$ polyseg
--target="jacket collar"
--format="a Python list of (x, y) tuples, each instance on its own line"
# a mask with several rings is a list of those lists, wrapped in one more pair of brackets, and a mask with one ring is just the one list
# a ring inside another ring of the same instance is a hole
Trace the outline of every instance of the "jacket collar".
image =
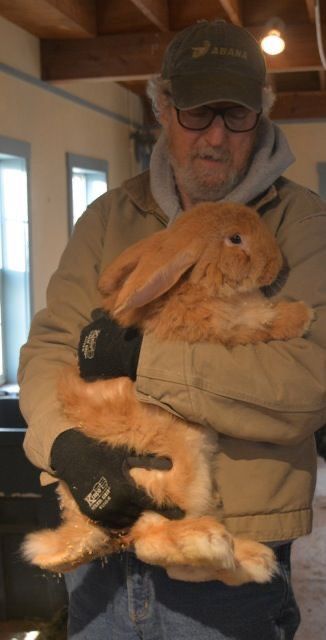
[(132, 178), (127, 180), (123, 183), (122, 187), (127, 193), (129, 198), (144, 215), (148, 214), (153, 215), (166, 226), (167, 226), (169, 219), (168, 217), (159, 206), (152, 194), (150, 187), (150, 181), (149, 172), (148, 170)]
[(278, 192), (278, 190), (276, 184), (272, 184), (263, 194), (261, 194), (256, 198), (248, 204), (248, 206), (252, 206), (254, 208), (258, 211), (260, 211), (265, 205), (270, 203), (274, 200), (279, 197)]

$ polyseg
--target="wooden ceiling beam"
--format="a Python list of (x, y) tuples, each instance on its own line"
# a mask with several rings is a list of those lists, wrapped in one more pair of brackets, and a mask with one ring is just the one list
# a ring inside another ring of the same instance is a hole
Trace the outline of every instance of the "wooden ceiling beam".
[(306, 7), (309, 19), (311, 23), (315, 23), (315, 0), (305, 0)]
[(242, 23), (242, 8), (240, 0), (219, 0), (219, 2), (222, 7), (232, 23), (241, 27)]
[[(72, 40), (41, 40), (42, 78), (47, 81), (99, 78), (105, 78), (113, 80), (144, 78), (159, 72), (164, 49), (174, 34), (170, 32), (147, 32), (141, 33), (117, 34), (84, 40), (80, 39)], [(269, 72), (287, 72), (303, 70), (319, 70), (321, 66), (313, 25), (298, 25), (287, 29), (286, 50), (278, 56), (266, 56), (267, 67)], [(254, 28), (249, 30), (259, 39), (261, 30)]]
[(319, 71), (319, 76), (320, 88), (322, 91), (326, 90), (326, 73), (323, 69)]
[(96, 11), (95, 0), (32, 0), (0, 0), (0, 14), (1, 16), (38, 37), (45, 38), (58, 37), (59, 32), (61, 38), (77, 38), (88, 37), (96, 35)]
[(159, 72), (160, 64), (164, 50), (171, 39), (171, 33), (146, 32), (142, 33), (115, 34), (84, 40), (41, 40), (41, 57), (42, 79), (48, 81), (81, 79), (104, 78), (112, 80), (135, 80), (148, 77)]
[(131, 1), (151, 23), (157, 27), (160, 31), (164, 32), (169, 30), (169, 14), (168, 9), (167, 0), (131, 0)]
[(306, 91), (302, 92), (289, 92), (279, 93), (277, 96), (276, 101), (271, 113), (271, 118), (278, 120), (311, 119), (325, 118), (326, 108), (326, 91)]

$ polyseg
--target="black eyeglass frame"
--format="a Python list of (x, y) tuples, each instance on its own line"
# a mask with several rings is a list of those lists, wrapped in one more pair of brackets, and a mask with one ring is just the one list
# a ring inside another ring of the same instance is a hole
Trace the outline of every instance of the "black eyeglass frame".
[(207, 110), (212, 112), (212, 118), (209, 123), (202, 127), (189, 127), (184, 124), (180, 121), (180, 112), (186, 111), (178, 108), (174, 106), (177, 115), (177, 119), (180, 126), (187, 130), (194, 131), (202, 131), (210, 127), (217, 116), (221, 116), (225, 127), (230, 131), (234, 133), (243, 133), (248, 132), (254, 130), (257, 126), (259, 120), (262, 113), (262, 109), (257, 113), (253, 111), (251, 112), (256, 114), (256, 119), (254, 125), (249, 128), (245, 129), (232, 129), (227, 123), (225, 119), (225, 113), (237, 107), (233, 106), (225, 107), (221, 108), (219, 107), (215, 108), (205, 105), (205, 107)]

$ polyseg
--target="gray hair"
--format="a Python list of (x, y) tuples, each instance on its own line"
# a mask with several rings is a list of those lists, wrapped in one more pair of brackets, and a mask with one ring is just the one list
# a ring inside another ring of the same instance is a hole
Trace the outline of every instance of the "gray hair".
[[(147, 96), (151, 99), (153, 111), (158, 121), (160, 122), (160, 114), (165, 108), (173, 104), (170, 80), (163, 79), (159, 74), (149, 79), (147, 86)], [(264, 85), (262, 92), (262, 109), (263, 115), (268, 116), (275, 101), (276, 97), (271, 85)]]

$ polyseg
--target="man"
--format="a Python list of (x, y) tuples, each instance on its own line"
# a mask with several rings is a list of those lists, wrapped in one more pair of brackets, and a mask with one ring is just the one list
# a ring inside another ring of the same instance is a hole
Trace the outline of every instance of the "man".
[[(326, 248), (326, 209), (318, 196), (280, 176), (294, 159), (282, 133), (267, 117), (271, 96), (265, 86), (265, 63), (258, 44), (245, 30), (222, 21), (198, 23), (176, 36), (165, 54), (161, 75), (150, 87), (162, 132), (152, 154), (150, 170), (96, 201), (79, 222), (49, 287), (49, 307), (35, 317), (28, 343), (22, 350), (20, 373), (22, 409), (29, 424), (25, 445), (27, 455), (36, 465), (67, 481), (82, 511), (112, 527), (128, 526), (148, 503), (121, 471), (127, 455), (127, 463), (169, 468), (169, 460), (128, 458), (128, 453), (94, 447), (62, 417), (55, 393), (55, 379), (63, 364), (74, 362), (80, 331), (100, 302), (96, 287), (98, 276), (107, 263), (131, 243), (158, 230), (198, 201), (226, 199), (253, 205), (276, 235), (291, 270), (282, 294), (315, 306), (316, 317), (307, 338), (229, 349), (209, 344), (162, 343), (127, 330), (122, 332), (101, 316), (83, 331), (79, 352), (81, 374), (86, 377), (129, 375), (135, 381), (140, 400), (158, 405), (196, 422), (214, 427), (219, 433), (218, 483), (227, 527), (233, 533), (272, 544), (279, 562), (280, 573), (269, 584), (251, 584), (231, 588), (217, 581), (196, 584), (169, 579), (163, 569), (142, 564), (131, 552), (111, 557), (106, 565), (96, 562), (73, 571), (67, 578), (70, 601), (69, 638), (76, 640), (92, 638), (185, 640), (191, 637), (202, 640), (293, 639), (300, 618), (289, 580), (290, 541), (311, 531), (311, 504), (315, 479), (314, 431), (326, 420), (325, 318), (326, 285), (324, 271)], [(103, 475), (112, 487), (111, 500), (96, 512), (88, 511), (85, 496)], [(180, 512), (167, 515), (180, 518)]]

